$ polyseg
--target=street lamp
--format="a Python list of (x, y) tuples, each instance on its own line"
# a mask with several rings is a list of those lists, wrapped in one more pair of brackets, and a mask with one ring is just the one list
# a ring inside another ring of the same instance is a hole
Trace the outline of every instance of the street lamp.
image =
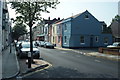
[(11, 22), (10, 29), (10, 54), (12, 51), (12, 45), (11, 47), (12, 39), (12, 31), (11, 26), (12, 28), (12, 21), (15, 19), (11, 18)]

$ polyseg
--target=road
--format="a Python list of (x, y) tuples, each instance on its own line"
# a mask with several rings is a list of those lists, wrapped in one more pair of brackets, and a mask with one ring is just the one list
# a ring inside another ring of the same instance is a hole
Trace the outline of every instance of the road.
[(118, 63), (117, 61), (113, 61), (105, 59), (97, 58), (98, 57), (87, 56), (80, 54), (77, 53), (72, 51), (67, 51), (63, 50), (53, 49), (39, 48), (40, 50), (42, 59), (43, 59), (48, 62), (52, 64), (52, 67), (50, 67), (47, 69), (40, 71), (38, 71), (33, 74), (28, 75), (23, 78), (118, 78)]

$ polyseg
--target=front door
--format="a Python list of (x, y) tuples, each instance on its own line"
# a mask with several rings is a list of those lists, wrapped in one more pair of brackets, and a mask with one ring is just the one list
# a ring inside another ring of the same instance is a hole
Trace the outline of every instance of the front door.
[(93, 36), (90, 36), (90, 47), (93, 47)]

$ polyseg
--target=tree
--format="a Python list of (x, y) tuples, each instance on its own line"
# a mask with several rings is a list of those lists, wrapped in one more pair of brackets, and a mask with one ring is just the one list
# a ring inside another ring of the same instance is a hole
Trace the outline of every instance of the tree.
[(110, 26), (111, 27), (113, 36), (116, 38), (116, 42), (118, 38), (119, 41), (120, 37), (120, 33), (119, 35), (120, 29), (120, 16), (118, 15), (116, 15), (112, 20), (112, 22)]
[(118, 15), (116, 15), (112, 20), (112, 22), (116, 21), (120, 19), (120, 16)]
[(20, 14), (21, 15), (16, 17), (16, 21), (21, 21), (25, 23), (30, 27), (32, 27), (35, 22), (41, 20), (42, 20), (41, 13), (41, 12), (45, 12), (49, 13), (50, 12), (46, 9), (51, 8), (52, 8), (56, 9), (56, 5), (59, 4), (58, 0), (54, 0), (54, 3), (53, 0), (50, 1), (50, 0), (49, 1), (49, 2), (46, 0), (45, 0), (41, 2), (10, 2), (11, 4), (11, 8), (16, 10), (16, 14)]
[[(49, 13), (50, 12), (46, 9), (50, 8), (54, 8), (55, 9), (57, 4), (61, 3), (57, 0), (50, 0), (52, 1), (48, 0), (50, 1), (45, 0), (41, 1), (43, 0), (40, 0), (40, 2), (29, 2), (31, 1), (25, 2), (10, 2), (11, 4), (12, 9), (15, 9), (16, 10), (16, 14), (20, 13), (19, 14), (21, 15), (16, 17), (16, 21), (20, 21), (26, 23), (30, 28), (30, 44), (31, 58), (32, 63), (33, 61), (33, 53), (31, 52), (33, 52), (32, 37), (32, 28), (33, 24), (36, 24), (34, 23), (42, 19), (41, 16), (41, 12), (45, 12)], [(31, 62), (30, 65), (27, 67), (31, 68)]]
[(18, 40), (19, 37), (27, 33), (27, 31), (26, 26), (22, 23), (16, 23), (12, 30), (12, 37), (13, 39)]

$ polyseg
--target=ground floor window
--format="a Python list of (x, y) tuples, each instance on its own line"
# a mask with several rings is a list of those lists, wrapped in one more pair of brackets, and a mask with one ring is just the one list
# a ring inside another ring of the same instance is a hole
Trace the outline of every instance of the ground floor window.
[(58, 43), (60, 43), (60, 36), (58, 36)]
[(82, 44), (86, 43), (85, 42), (84, 36), (80, 36), (80, 43)]
[(54, 35), (53, 38), (53, 43), (55, 40), (54, 39)]
[(67, 36), (64, 36), (64, 41), (66, 44), (67, 40)]
[(108, 44), (108, 37), (104, 37), (104, 44)]
[(95, 37), (96, 42), (98, 42), (98, 36)]

